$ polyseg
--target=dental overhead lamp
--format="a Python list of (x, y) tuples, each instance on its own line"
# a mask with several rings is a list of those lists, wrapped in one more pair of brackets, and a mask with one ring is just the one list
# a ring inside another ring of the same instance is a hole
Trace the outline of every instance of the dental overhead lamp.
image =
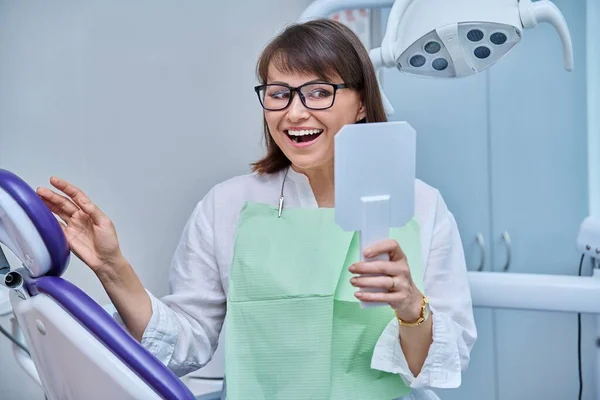
[[(474, 75), (493, 65), (509, 52), (521, 40), (524, 29), (536, 27), (538, 23), (546, 22), (551, 24), (557, 31), (562, 44), (564, 68), (570, 72), (573, 68), (573, 49), (567, 24), (560, 10), (549, 0), (532, 1), (526, 0), (319, 0), (309, 6), (301, 16), (300, 21), (328, 16), (337, 11), (350, 9), (391, 7), (386, 29), (381, 46), (370, 51), (370, 56), (376, 69), (394, 67), (404, 73), (423, 77), (456, 78)], [(393, 108), (382, 92), (387, 115), (393, 114)]]

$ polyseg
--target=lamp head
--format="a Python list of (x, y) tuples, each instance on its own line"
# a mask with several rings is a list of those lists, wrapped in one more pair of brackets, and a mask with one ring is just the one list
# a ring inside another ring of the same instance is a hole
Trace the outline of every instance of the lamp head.
[(448, 78), (457, 78), (477, 74), (496, 63), (513, 49), (521, 40), (524, 28), (531, 28), (536, 26), (538, 22), (549, 22), (557, 29), (563, 45), (565, 68), (571, 71), (573, 62), (571, 38), (565, 21), (559, 10), (549, 0), (543, 0), (533, 3), (529, 0), (397, 0), (393, 4), (388, 21), (385, 36), (380, 49), (381, 66), (396, 67), (402, 72), (413, 75)]
[(462, 77), (476, 74), (494, 64), (512, 49), (521, 39), (521, 30), (511, 25), (491, 22), (461, 22), (448, 24), (427, 32), (406, 48), (401, 48), (397, 50), (399, 54), (395, 61), (397, 68), (402, 72), (415, 75), (435, 77)]

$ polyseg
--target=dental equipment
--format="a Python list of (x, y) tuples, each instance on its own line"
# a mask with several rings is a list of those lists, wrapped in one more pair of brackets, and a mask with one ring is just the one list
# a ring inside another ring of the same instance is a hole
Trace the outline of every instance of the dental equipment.
[(48, 399), (194, 399), (193, 395), (178, 377), (145, 349), (132, 337), (101, 307), (74, 285), (61, 277), (68, 265), (70, 252), (65, 236), (55, 217), (31, 188), (13, 173), (0, 169), (0, 241), (21, 261), (23, 266), (2, 275), (2, 284), (10, 289), (10, 299), (14, 314), (23, 333), (31, 358), (14, 343), (15, 356), (20, 364), (34, 380), (41, 383)]
[[(536, 27), (538, 23), (547, 22), (556, 29), (562, 44), (564, 69), (572, 71), (574, 62), (572, 42), (567, 24), (560, 10), (549, 0), (532, 1), (528, 0), (372, 0), (317, 0), (309, 6), (301, 16), (300, 21), (316, 18), (324, 18), (335, 12), (346, 9), (391, 7), (385, 34), (380, 47), (370, 50), (370, 56), (375, 68), (396, 68), (403, 73), (425, 77), (456, 78), (474, 75), (493, 65), (510, 52), (520, 41), (524, 30)], [(381, 89), (386, 114), (391, 115), (395, 111)]]

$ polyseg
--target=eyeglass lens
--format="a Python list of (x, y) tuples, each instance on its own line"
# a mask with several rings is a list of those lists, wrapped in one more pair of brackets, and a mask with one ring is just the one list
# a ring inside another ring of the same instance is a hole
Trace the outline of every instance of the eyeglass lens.
[[(331, 107), (334, 101), (334, 86), (330, 84), (318, 83), (303, 86), (300, 90), (303, 96), (302, 102), (307, 108), (316, 109), (325, 109)], [(268, 85), (262, 89), (259, 94), (264, 108), (271, 110), (280, 110), (286, 108), (290, 102), (291, 91), (288, 87), (280, 85)]]

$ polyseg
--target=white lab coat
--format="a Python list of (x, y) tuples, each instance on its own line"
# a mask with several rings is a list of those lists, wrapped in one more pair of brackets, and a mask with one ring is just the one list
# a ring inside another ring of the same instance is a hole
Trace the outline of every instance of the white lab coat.
[[(186, 225), (172, 261), (169, 280), (170, 294), (159, 300), (151, 294), (153, 315), (143, 335), (142, 344), (180, 377), (207, 364), (215, 350), (225, 316), (229, 272), (233, 254), (235, 233), (239, 213), (245, 201), (259, 202), (278, 205), (284, 171), (276, 174), (264, 175), (251, 174), (235, 177), (217, 185), (198, 203)], [(402, 400), (439, 399), (430, 388), (452, 388), (461, 385), (461, 371), (467, 367), (471, 349), (476, 339), (476, 334), (463, 250), (455, 220), (437, 190), (416, 179), (415, 217), (419, 221), (424, 271), (424, 285), (433, 315), (433, 342), (421, 372), (416, 378), (410, 371), (398, 340), (399, 330), (397, 321), (393, 317), (377, 343), (372, 360), (372, 368), (397, 374), (414, 390)], [(284, 189), (286, 207), (318, 207), (306, 177), (290, 169)]]

